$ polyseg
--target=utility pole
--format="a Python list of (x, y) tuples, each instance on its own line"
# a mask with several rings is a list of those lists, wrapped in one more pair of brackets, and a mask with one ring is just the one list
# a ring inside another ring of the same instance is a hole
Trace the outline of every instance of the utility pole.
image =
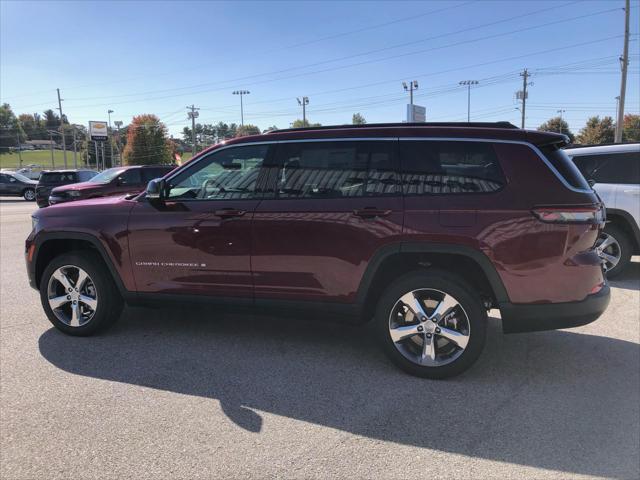
[(116, 146), (118, 157), (118, 162), (121, 167), (122, 164), (121, 141), (120, 134), (120, 129), (123, 123), (122, 121), (115, 120), (114, 123), (116, 127), (117, 131), (116, 140)]
[(408, 86), (406, 82), (402, 82), (402, 85), (405, 91), (408, 91), (410, 95), (410, 108), (407, 117), (408, 122), (414, 122), (413, 99), (413, 91), (418, 89), (418, 83), (415, 79), (414, 81), (410, 81)]
[(523, 90), (516, 92), (516, 98), (521, 100), (521, 113), (522, 117), (521, 124), (521, 128), (524, 129), (525, 127), (526, 102), (528, 95), (527, 90), (527, 86), (532, 85), (534, 83), (529, 83), (528, 79), (530, 75), (526, 67), (523, 72), (519, 75), (523, 77)]
[(50, 131), (49, 130), (50, 142), (50, 147), (51, 157), (52, 169), (55, 169), (54, 155), (53, 140), (52, 132)]
[(67, 168), (67, 157), (64, 126), (64, 121), (62, 109), (61, 104), (62, 100), (60, 96), (60, 90), (61, 89), (57, 88), (57, 92), (59, 108), (60, 118), (60, 131), (62, 138), (63, 153), (64, 163), (65, 168)]
[(77, 159), (77, 143), (76, 130), (76, 126), (72, 124), (73, 134), (73, 143), (74, 163), (74, 168), (76, 169), (78, 168)]
[(302, 106), (303, 114), (303, 126), (307, 127), (306, 116), (306, 107), (309, 103), (309, 98), (303, 95), (302, 99), (298, 98), (297, 97), (298, 104)]
[(556, 112), (559, 113), (560, 122), (559, 133), (563, 133), (563, 128), (562, 124), (563, 120), (563, 113), (564, 113), (567, 111), (563, 109), (556, 110), (558, 111)]
[(624, 40), (623, 55), (620, 59), (621, 63), (621, 79), (620, 96), (617, 117), (614, 142), (617, 143), (622, 143), (622, 137), (624, 116), (624, 112), (626, 89), (628, 58), (629, 34), (630, 2), (630, 0), (625, 0), (625, 25)]
[(114, 113), (114, 111), (110, 109), (108, 109), (108, 139), (109, 145), (110, 159), (111, 167), (115, 166), (113, 158), (113, 140), (112, 136), (111, 117), (111, 113)]
[(459, 82), (459, 85), (466, 85), (468, 88), (468, 124), (470, 121), (470, 94), (471, 86), (473, 85), (477, 85), (479, 82), (476, 80), (465, 80)]
[(250, 91), (246, 90), (237, 90), (232, 92), (234, 96), (235, 95), (239, 95), (240, 96), (241, 116), (241, 126), (245, 125), (244, 124), (243, 109), (243, 96), (246, 95), (250, 94)]
[(192, 121), (192, 158), (196, 153), (196, 127), (195, 120), (199, 115), (199, 111), (198, 113), (199, 108), (195, 107), (193, 104), (190, 106), (185, 107), (191, 111), (188, 112), (188, 116)]
[(16, 134), (17, 138), (17, 146), (19, 158), (19, 162), (20, 168), (22, 168), (23, 160), (22, 161), (21, 148), (21, 143), (19, 129)]

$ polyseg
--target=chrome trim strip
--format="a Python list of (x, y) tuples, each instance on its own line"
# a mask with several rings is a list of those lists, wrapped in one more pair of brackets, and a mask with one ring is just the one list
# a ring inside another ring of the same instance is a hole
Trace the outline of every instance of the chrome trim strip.
[(186, 169), (206, 158), (210, 155), (225, 149), (235, 147), (242, 147), (256, 145), (267, 145), (285, 143), (299, 143), (339, 141), (456, 141), (477, 142), (498, 143), (515, 144), (524, 145), (532, 149), (565, 187), (570, 190), (579, 193), (592, 193), (592, 190), (582, 189), (571, 186), (551, 163), (546, 158), (538, 148), (530, 142), (515, 140), (509, 140), (482, 138), (452, 137), (347, 137), (343, 138), (328, 138), (316, 139), (312, 138), (304, 139), (278, 140), (240, 143), (236, 143), (229, 145), (224, 145), (204, 155), (193, 163), (189, 162), (182, 167), (178, 169), (170, 176), (165, 180), (170, 180)]

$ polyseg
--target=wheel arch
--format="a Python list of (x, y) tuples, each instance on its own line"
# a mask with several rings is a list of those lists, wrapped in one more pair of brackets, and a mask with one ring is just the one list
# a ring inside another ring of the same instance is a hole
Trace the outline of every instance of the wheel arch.
[(77, 251), (88, 250), (96, 252), (100, 257), (108, 269), (120, 292), (124, 294), (126, 290), (119, 273), (99, 239), (92, 235), (78, 232), (49, 232), (41, 234), (36, 242), (36, 246), (33, 257), (34, 276), (37, 288), (39, 288), (43, 272), (52, 259), (62, 254), (73, 251)]
[(396, 278), (411, 271), (433, 268), (443, 268), (460, 275), (477, 289), (486, 300), (496, 307), (502, 303), (509, 302), (509, 297), (502, 281), (493, 265), (487, 256), (483, 253), (470, 247), (460, 245), (438, 244), (423, 242), (408, 242), (385, 246), (378, 250), (370, 262), (361, 281), (357, 295), (357, 302), (361, 307), (362, 315), (365, 320), (371, 318), (375, 304), (375, 299), (379, 297), (385, 287)]
[(629, 212), (620, 209), (610, 208), (606, 209), (607, 220), (608, 224), (610, 222), (618, 226), (627, 232), (634, 248), (634, 253), (640, 253), (640, 228), (635, 221)]

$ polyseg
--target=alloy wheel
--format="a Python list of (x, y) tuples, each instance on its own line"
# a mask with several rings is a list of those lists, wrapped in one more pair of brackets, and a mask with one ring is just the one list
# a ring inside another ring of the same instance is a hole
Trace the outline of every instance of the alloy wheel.
[(85, 325), (94, 317), (98, 304), (97, 290), (93, 281), (83, 268), (71, 265), (67, 265), (56, 269), (50, 277), (47, 290), (49, 306), (58, 320), (71, 327), (79, 327)]
[(602, 231), (595, 246), (597, 254), (604, 260), (607, 271), (614, 269), (621, 259), (622, 251), (619, 243), (614, 237)]
[(36, 195), (34, 190), (29, 189), (24, 192), (24, 198), (29, 201), (30, 201), (34, 200)]
[(400, 297), (392, 309), (389, 318), (389, 334), (397, 350), (406, 358), (417, 365), (426, 366), (442, 366), (453, 362), (459, 358), (465, 350), (469, 342), (470, 336), (470, 325), (469, 318), (459, 301), (452, 296), (439, 290), (426, 288), (411, 291)]

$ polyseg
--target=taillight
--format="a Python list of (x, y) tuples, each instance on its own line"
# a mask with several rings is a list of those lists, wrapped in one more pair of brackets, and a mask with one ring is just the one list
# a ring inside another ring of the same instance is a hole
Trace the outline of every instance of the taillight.
[(576, 223), (599, 224), (604, 223), (604, 211), (601, 206), (585, 207), (578, 208), (568, 207), (549, 207), (537, 208), (533, 210), (533, 214), (540, 220), (547, 223)]

